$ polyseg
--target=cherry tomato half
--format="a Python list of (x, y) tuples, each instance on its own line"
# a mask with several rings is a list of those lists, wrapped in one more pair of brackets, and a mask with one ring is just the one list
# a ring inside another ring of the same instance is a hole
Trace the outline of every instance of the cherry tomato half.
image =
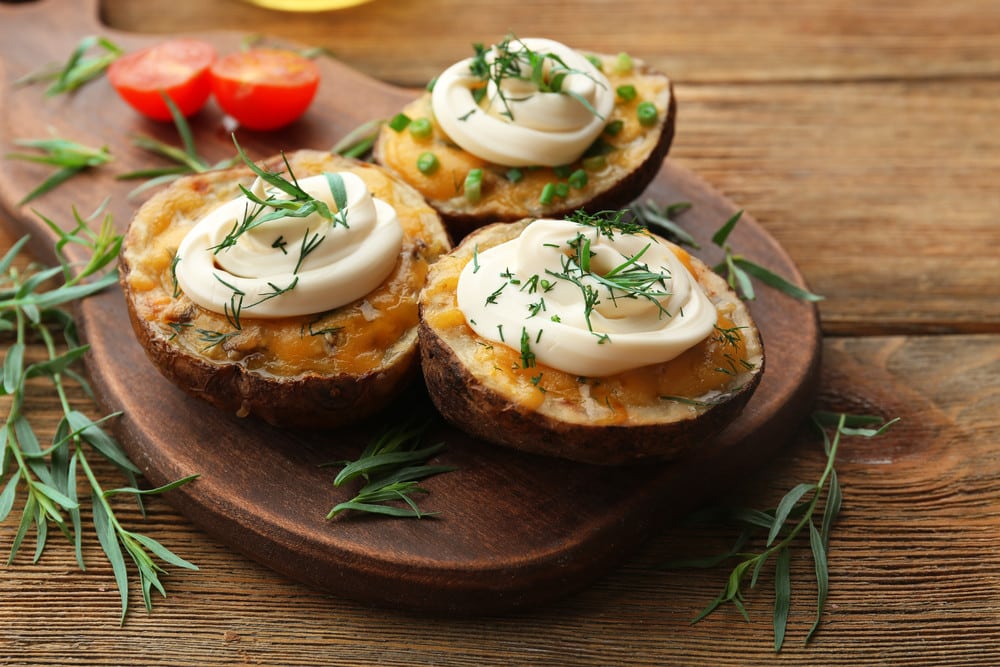
[(211, 68), (213, 92), (220, 107), (241, 125), (251, 130), (271, 130), (287, 125), (301, 116), (312, 102), (319, 84), (320, 72), (316, 64), (307, 58), (288, 50), (258, 48), (231, 54), (217, 61)]
[(171, 113), (160, 92), (167, 94), (184, 116), (190, 116), (202, 108), (211, 93), (211, 77), (209, 69), (216, 58), (216, 51), (212, 45), (202, 41), (191, 39), (172, 39), (118, 58), (109, 67), (108, 78), (121, 97), (140, 113), (156, 120), (171, 120)]

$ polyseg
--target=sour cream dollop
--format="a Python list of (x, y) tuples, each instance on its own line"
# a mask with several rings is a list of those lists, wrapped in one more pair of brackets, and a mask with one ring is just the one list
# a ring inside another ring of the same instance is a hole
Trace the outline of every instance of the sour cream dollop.
[[(350, 303), (374, 290), (393, 270), (402, 247), (403, 231), (392, 205), (373, 196), (361, 178), (347, 171), (309, 177), (297, 181), (300, 188), (329, 207), (334, 219), (329, 221), (316, 212), (301, 217), (280, 216), (238, 234), (234, 244), (221, 248), (248, 213), (261, 207), (243, 195), (221, 205), (199, 220), (181, 242), (177, 254), (176, 276), (179, 288), (196, 303), (210, 311), (260, 318), (274, 318), (318, 313)], [(259, 178), (250, 189), (258, 199), (290, 200), (290, 196), (280, 190), (267, 188)], [(333, 191), (339, 181), (343, 186), (343, 206), (338, 209)], [(275, 207), (265, 206), (261, 216), (275, 212)]]
[[(607, 376), (648, 365), (669, 361), (707, 337), (718, 321), (716, 308), (666, 241), (644, 233), (626, 233), (563, 220), (539, 219), (528, 225), (519, 237), (476, 254), (461, 272), (457, 289), (458, 306), (477, 335), (521, 351), (523, 360), (530, 359), (568, 373), (588, 377)], [(637, 284), (641, 294), (609, 286), (609, 282)], [(580, 266), (584, 256), (590, 258), (588, 267)]]
[[(514, 57), (522, 76), (502, 76), (498, 88), (495, 77), (491, 77), (482, 100), (477, 102), (473, 91), (482, 86), (484, 80), (472, 72), (473, 59), (466, 59), (451, 66), (438, 77), (432, 93), (432, 106), (437, 122), (453, 141), (466, 151), (492, 163), (508, 166), (560, 166), (576, 161), (600, 134), (614, 106), (615, 94), (605, 76), (582, 54), (556, 41), (536, 38), (512, 39), (494, 48), (486, 55), (486, 62), (493, 68), (499, 57)], [(544, 58), (545, 77), (567, 72), (560, 85), (561, 92), (542, 92), (537, 85), (521, 77), (530, 78), (531, 68), (527, 59), (528, 54), (543, 56), (549, 54), (561, 60), (561, 64), (553, 58)]]

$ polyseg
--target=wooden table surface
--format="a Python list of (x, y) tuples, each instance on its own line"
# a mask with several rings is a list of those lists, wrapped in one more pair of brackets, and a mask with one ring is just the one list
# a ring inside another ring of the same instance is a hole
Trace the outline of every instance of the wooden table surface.
[[(71, 547), (56, 534), (39, 563), (26, 550), (0, 572), (0, 663), (43, 665), (479, 665), (483, 664), (804, 665), (1000, 665), (1000, 219), (1000, 3), (984, 0), (899, 0), (871, 3), (808, 0), (764, 2), (645, 0), (554, 0), (527, 8), (453, 0), (380, 0), (336, 13), (282, 14), (230, 0), (103, 0), (101, 19), (114, 29), (163, 34), (227, 29), (272, 35), (332, 49), (338, 58), (368, 75), (406, 86), (420, 86), (479, 41), (490, 43), (507, 32), (550, 37), (582, 48), (639, 55), (673, 75), (680, 111), (671, 157), (753, 214), (795, 259), (813, 290), (826, 296), (820, 307), (824, 336), (823, 379), (818, 406), (902, 417), (902, 423), (878, 440), (845, 439), (837, 466), (846, 499), (829, 551), (830, 593), (822, 628), (807, 647), (801, 642), (814, 616), (814, 588), (807, 544), (792, 557), (793, 595), (787, 642), (779, 655), (771, 647), (771, 573), (746, 597), (749, 623), (731, 606), (692, 626), (691, 619), (723, 586), (729, 569), (664, 570), (667, 561), (724, 551), (735, 534), (731, 529), (676, 526), (654, 536), (633, 558), (582, 593), (510, 616), (439, 618), (367, 607), (304, 587), (229, 551), (161, 499), (150, 500), (147, 518), (127, 514), (142, 530), (200, 567), (198, 573), (174, 570), (166, 578), (168, 593), (147, 616), (136, 598), (125, 626), (119, 627), (119, 600), (112, 573), (94, 539), (83, 548), (88, 571), (77, 570)], [(819, 442), (804, 428), (780, 454), (736, 489), (721, 489), (718, 496), (765, 509), (798, 482), (816, 480), (826, 460)], [(29, 410), (45, 436), (54, 430), (60, 407), (55, 396), (38, 389), (30, 395)], [(13, 517), (0, 526), (0, 549), (7, 550), (17, 526)]]

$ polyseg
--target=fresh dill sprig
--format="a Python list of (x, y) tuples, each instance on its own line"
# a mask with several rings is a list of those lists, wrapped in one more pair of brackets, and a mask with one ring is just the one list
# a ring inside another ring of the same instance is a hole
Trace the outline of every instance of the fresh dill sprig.
[(300, 248), (299, 257), (292, 273), (296, 274), (299, 272), (303, 263), (310, 253), (316, 250), (326, 237), (318, 232), (310, 237), (308, 228), (303, 236)]
[(647, 228), (643, 224), (633, 221), (629, 215), (630, 211), (626, 210), (612, 210), (589, 213), (583, 210), (578, 210), (566, 216), (566, 220), (582, 225), (596, 228), (600, 234), (613, 241), (615, 234), (636, 234), (646, 232)]
[(106, 164), (113, 159), (107, 145), (97, 149), (63, 138), (52, 138), (50, 139), (31, 139), (14, 141), (15, 145), (36, 150), (37, 153), (12, 152), (6, 154), (6, 158), (33, 162), (55, 166), (59, 168), (18, 202), (19, 207), (52, 190), (64, 182), (86, 169)]
[[(121, 56), (125, 51), (106, 38), (91, 35), (81, 39), (63, 66), (48, 66), (32, 72), (14, 81), (15, 85), (25, 85), (43, 81), (53, 81), (45, 93), (50, 96), (72, 92), (88, 82), (101, 76), (114, 60)], [(88, 52), (96, 48), (101, 51), (96, 55), (87, 56)]]
[[(490, 49), (478, 44), (473, 45), (474, 55), (470, 61), (470, 73), (485, 83), (490, 82), (496, 87), (496, 96), (504, 109), (499, 113), (513, 120), (513, 112), (502, 86), (503, 81), (509, 79), (530, 82), (542, 93), (560, 93), (574, 98), (596, 117), (604, 119), (588, 100), (577, 93), (562, 88), (567, 76), (574, 74), (582, 75), (596, 81), (591, 73), (568, 66), (562, 58), (556, 54), (535, 52), (521, 40), (512, 36), (508, 36)], [(486, 90), (484, 86), (473, 91), (477, 104), (485, 96)]]
[(204, 351), (211, 349), (223, 343), (227, 340), (239, 334), (239, 330), (227, 332), (222, 332), (200, 328), (196, 329), (199, 340), (206, 344), (202, 349)]
[[(1, 394), (10, 398), (10, 409), (0, 437), (0, 522), (8, 519), (20, 496), (24, 500), (6, 564), (11, 565), (32, 530), (35, 537), (33, 560), (37, 562), (46, 548), (50, 525), (56, 527), (74, 546), (78, 567), (85, 569), (82, 546), (83, 532), (79, 485), (89, 488), (94, 526), (99, 542), (112, 568), (121, 599), (121, 623), (127, 616), (130, 585), (126, 554), (136, 567), (141, 592), (147, 611), (151, 609), (151, 589), (166, 595), (160, 577), (165, 571), (154, 559), (185, 569), (198, 569), (150, 537), (128, 530), (117, 517), (109, 499), (122, 494), (134, 496), (141, 510), (143, 496), (162, 493), (194, 480), (195, 474), (155, 489), (139, 490), (135, 480), (141, 471), (130, 461), (118, 442), (101, 427), (116, 413), (94, 421), (70, 404), (67, 388), (70, 380), (79, 384), (89, 396), (94, 396), (86, 380), (72, 368), (89, 347), (80, 344), (72, 317), (64, 307), (117, 283), (117, 273), (105, 270), (113, 266), (123, 239), (115, 233), (110, 214), (105, 216), (97, 232), (74, 210), (75, 226), (68, 232), (47, 218), (41, 218), (58, 235), (55, 250), (60, 265), (47, 269), (29, 268), (22, 272), (13, 263), (29, 239), (21, 237), (0, 261), (0, 332), (15, 339), (5, 350)], [(58, 397), (63, 414), (50, 443), (43, 447), (25, 408), (27, 383), (30, 378), (48, 377)], [(129, 486), (107, 490), (94, 473), (89, 462), (94, 455), (107, 459), (125, 476)], [(47, 353), (47, 359), (26, 365), (25, 355), (30, 340), (40, 340)], [(70, 244), (83, 247), (90, 255), (80, 263), (71, 262), (63, 250)], [(44, 284), (62, 277), (60, 285), (42, 292)]]
[[(671, 316), (660, 300), (670, 295), (666, 282), (672, 278), (668, 273), (655, 271), (639, 260), (652, 244), (647, 244), (643, 249), (606, 272), (594, 271), (591, 266), (592, 254), (590, 240), (585, 234), (581, 233), (566, 242), (571, 252), (560, 257), (561, 271), (546, 270), (547, 275), (575, 284), (581, 291), (588, 330), (593, 331), (591, 316), (595, 307), (600, 303), (600, 294), (591, 283), (595, 282), (606, 288), (612, 301), (622, 298), (647, 300), (659, 309), (661, 316)], [(613, 239), (615, 233), (626, 234), (645, 233), (647, 228), (630, 221), (624, 217), (624, 211), (589, 214), (579, 211), (566, 218), (571, 221), (597, 229), (599, 233)]]
[(280, 287), (271, 282), (267, 282), (268, 287), (272, 289), (266, 292), (262, 292), (258, 294), (259, 299), (243, 307), (247, 309), (252, 308), (271, 299), (275, 298), (291, 291), (298, 285), (299, 276), (294, 276), (291, 282), (286, 287)]
[[(662, 315), (670, 315), (659, 300), (670, 295), (666, 287), (666, 281), (671, 279), (670, 273), (663, 273), (650, 270), (648, 266), (638, 261), (649, 248), (651, 244), (647, 244), (643, 249), (606, 273), (591, 272), (591, 276), (600, 283), (609, 288), (612, 300), (620, 298), (644, 298), (658, 307)], [(657, 289), (657, 285), (662, 289)]]
[[(739, 559), (720, 594), (693, 619), (692, 623), (699, 622), (725, 603), (732, 603), (749, 622), (745, 604), (744, 584), (749, 575), (749, 588), (754, 588), (764, 566), (771, 558), (775, 558), (775, 597), (773, 613), (774, 650), (779, 652), (784, 642), (790, 606), (791, 586), (791, 550), (800, 537), (808, 536), (816, 576), (817, 594), (815, 619), (804, 640), (808, 642), (819, 628), (829, 589), (829, 575), (827, 555), (832, 527), (840, 511), (843, 498), (835, 467), (837, 453), (841, 438), (845, 436), (876, 437), (886, 432), (899, 418), (885, 421), (879, 417), (839, 414), (817, 411), (812, 414), (812, 422), (821, 435), (827, 460), (818, 482), (798, 484), (783, 496), (775, 508), (764, 511), (744, 508), (731, 508), (707, 511), (693, 518), (724, 519), (735, 523), (742, 529), (732, 548), (722, 555), (669, 563), (668, 568), (712, 568), (734, 558)], [(766, 531), (766, 541), (763, 549), (758, 552), (747, 551), (747, 546), (757, 531)], [(833, 437), (827, 432), (833, 426)]]
[(426, 465), (427, 461), (445, 448), (444, 442), (428, 446), (422, 445), (422, 439), (428, 425), (409, 420), (401, 424), (388, 428), (372, 439), (356, 461), (341, 461), (334, 464), (343, 466), (333, 482), (337, 487), (361, 477), (366, 483), (351, 500), (340, 503), (333, 507), (327, 515), (328, 520), (343, 512), (350, 510), (379, 514), (395, 517), (420, 518), (434, 514), (420, 511), (412, 493), (427, 493), (418, 483), (431, 476), (455, 470), (454, 466)]
[(581, 290), (585, 319), (589, 331), (593, 332), (591, 316), (595, 307), (600, 303), (599, 292), (590, 284), (584, 281), (583, 276), (588, 275), (571, 257), (563, 255), (560, 259), (562, 271), (558, 272), (546, 269), (546, 274), (558, 279), (572, 283)]

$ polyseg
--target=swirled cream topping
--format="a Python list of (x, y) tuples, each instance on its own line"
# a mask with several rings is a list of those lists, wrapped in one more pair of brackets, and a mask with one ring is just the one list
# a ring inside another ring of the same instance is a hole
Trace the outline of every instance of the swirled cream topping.
[[(558, 42), (545, 39), (528, 38), (508, 40), (492, 48), (482, 59), (470, 58), (452, 65), (437, 78), (432, 95), (432, 106), (437, 122), (453, 141), (466, 151), (492, 163), (508, 166), (560, 166), (577, 160), (600, 134), (614, 106), (615, 94), (605, 76), (583, 55)], [(542, 76), (532, 76), (537, 70)]]
[(457, 290), (458, 304), (478, 336), (520, 350), (522, 368), (540, 363), (571, 374), (587, 377), (607, 376), (672, 359), (710, 335), (718, 321), (716, 308), (666, 241), (644, 232), (625, 231), (610, 224), (585, 224), (564, 220), (540, 219), (528, 225), (519, 237), (474, 255), (460, 275)]
[(199, 306), (231, 317), (273, 318), (318, 313), (350, 303), (374, 290), (393, 270), (402, 246), (403, 232), (395, 211), (389, 203), (373, 197), (362, 179), (349, 171), (317, 175), (296, 181), (300, 192), (292, 194), (258, 179), (249, 190), (253, 199), (245, 194), (224, 204), (200, 219), (183, 239), (177, 252), (176, 277), (178, 286)]

